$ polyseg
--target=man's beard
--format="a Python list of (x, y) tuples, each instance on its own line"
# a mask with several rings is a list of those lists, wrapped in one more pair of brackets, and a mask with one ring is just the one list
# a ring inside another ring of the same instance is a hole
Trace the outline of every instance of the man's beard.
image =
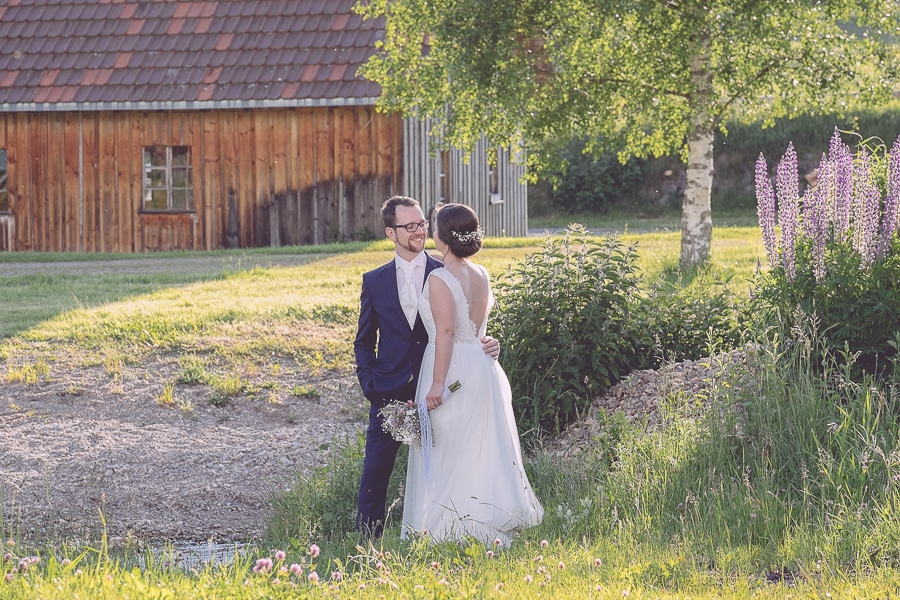
[(409, 238), (404, 246), (404, 244), (400, 244), (403, 248), (411, 252), (416, 253), (421, 252), (424, 248), (425, 243), (425, 239), (417, 240), (419, 239)]

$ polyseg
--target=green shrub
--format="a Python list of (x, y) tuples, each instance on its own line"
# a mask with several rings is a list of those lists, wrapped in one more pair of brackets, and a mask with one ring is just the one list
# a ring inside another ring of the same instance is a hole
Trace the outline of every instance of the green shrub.
[[(892, 257), (873, 263), (871, 270), (861, 269), (859, 256), (845, 248), (836, 247), (826, 254), (825, 263), (827, 274), (822, 284), (817, 283), (811, 269), (798, 269), (794, 281), (788, 281), (784, 269), (780, 267), (759, 275), (756, 281), (753, 305), (759, 318), (782, 338), (792, 339), (804, 322), (815, 321), (816, 327), (824, 336), (819, 362), (824, 361), (826, 356), (857, 355), (855, 362), (859, 369), (871, 373), (882, 372), (891, 366), (890, 358), (897, 354), (896, 341), (900, 331), (900, 243), (895, 239), (892, 245)], [(804, 243), (797, 248), (798, 264), (809, 263), (810, 247)]]
[(605, 212), (612, 206), (634, 195), (643, 182), (643, 176), (639, 161), (631, 160), (624, 164), (619, 161), (615, 152), (596, 153), (584, 152), (588, 141), (575, 138), (562, 148), (556, 165), (543, 173), (552, 186), (549, 192), (549, 202), (552, 209), (568, 214), (588, 212)]
[[(615, 205), (634, 212), (652, 212), (680, 206), (682, 188), (673, 193), (664, 192), (662, 174), (670, 170), (680, 176), (684, 167), (681, 157), (631, 158), (622, 166), (615, 153), (604, 150), (604, 140), (597, 140), (596, 150), (585, 153), (586, 140), (573, 139), (567, 143), (548, 143), (541, 151), (556, 159), (540, 174), (540, 183), (529, 187), (529, 215), (540, 216), (556, 212), (571, 214), (581, 211), (604, 212)], [(802, 175), (816, 168), (822, 150), (828, 143), (831, 129), (836, 126), (843, 131), (871, 131), (887, 143), (900, 135), (900, 101), (895, 100), (877, 108), (857, 108), (844, 115), (822, 114), (779, 119), (771, 126), (763, 128), (762, 123), (727, 122), (727, 134), (717, 129), (714, 144), (715, 166), (711, 196), (713, 219), (725, 212), (751, 212), (757, 203), (753, 193), (753, 162), (760, 152), (768, 156), (778, 155), (791, 140), (797, 151)]]
[(631, 370), (646, 365), (652, 353), (651, 340), (631, 311), (640, 305), (639, 277), (636, 272), (634, 247), (626, 247), (614, 237), (599, 241), (589, 239), (582, 225), (571, 225), (561, 238), (547, 238), (539, 251), (527, 256), (499, 280), (496, 286), (497, 313), (492, 323), (492, 332), (503, 344), (500, 360), (509, 378), (513, 392), (513, 403), (519, 427), (538, 435), (555, 431), (587, 407), (595, 394), (613, 384)]
[(694, 360), (708, 356), (712, 353), (732, 350), (741, 344), (747, 324), (746, 303), (735, 298), (724, 283), (702, 272), (699, 277), (686, 286), (682, 280), (672, 284), (662, 279), (651, 288), (642, 313), (646, 321), (646, 329), (656, 344), (657, 358), (681, 360)]

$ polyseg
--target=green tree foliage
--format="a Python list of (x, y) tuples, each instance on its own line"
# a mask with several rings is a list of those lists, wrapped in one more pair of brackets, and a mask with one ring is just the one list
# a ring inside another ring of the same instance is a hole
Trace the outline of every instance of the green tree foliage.
[[(883, 102), (896, 82), (896, 53), (889, 43), (900, 31), (900, 9), (894, 0), (842, 0), (766, 2), (755, 0), (604, 0), (362, 0), (359, 9), (367, 17), (385, 17), (383, 49), (362, 70), (363, 75), (383, 85), (381, 109), (432, 117), (442, 144), (471, 148), (484, 132), (492, 142), (530, 151), (576, 135), (602, 141), (620, 152), (620, 159), (679, 153), (688, 161), (687, 185), (683, 205), (682, 266), (691, 266), (707, 259), (712, 233), (710, 201), (713, 133), (729, 118), (770, 123), (780, 116), (842, 111), (851, 95), (864, 102)], [(528, 152), (531, 168), (548, 164), (548, 153)]]

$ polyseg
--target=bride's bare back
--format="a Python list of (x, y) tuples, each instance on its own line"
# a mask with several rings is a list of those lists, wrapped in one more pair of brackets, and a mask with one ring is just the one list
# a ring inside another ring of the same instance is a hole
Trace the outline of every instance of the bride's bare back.
[(479, 266), (467, 260), (459, 260), (445, 264), (445, 268), (457, 279), (468, 304), (467, 310), (470, 320), (475, 326), (475, 332), (479, 331), (487, 316), (490, 295), (489, 284)]

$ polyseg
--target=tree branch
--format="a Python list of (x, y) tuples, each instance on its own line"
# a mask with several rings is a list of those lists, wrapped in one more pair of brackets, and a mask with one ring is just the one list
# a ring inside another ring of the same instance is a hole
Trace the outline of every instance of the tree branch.
[(656, 0), (658, 4), (662, 4), (666, 8), (674, 10), (681, 13), (684, 13), (684, 10), (673, 0)]
[(743, 91), (752, 84), (762, 79), (765, 75), (773, 69), (775, 65), (786, 59), (779, 59), (773, 60), (765, 67), (761, 70), (749, 81), (739, 87), (737, 93), (733, 94), (728, 100), (723, 103), (715, 113), (715, 122), (718, 123), (720, 119), (730, 105), (736, 101), (744, 97)]

